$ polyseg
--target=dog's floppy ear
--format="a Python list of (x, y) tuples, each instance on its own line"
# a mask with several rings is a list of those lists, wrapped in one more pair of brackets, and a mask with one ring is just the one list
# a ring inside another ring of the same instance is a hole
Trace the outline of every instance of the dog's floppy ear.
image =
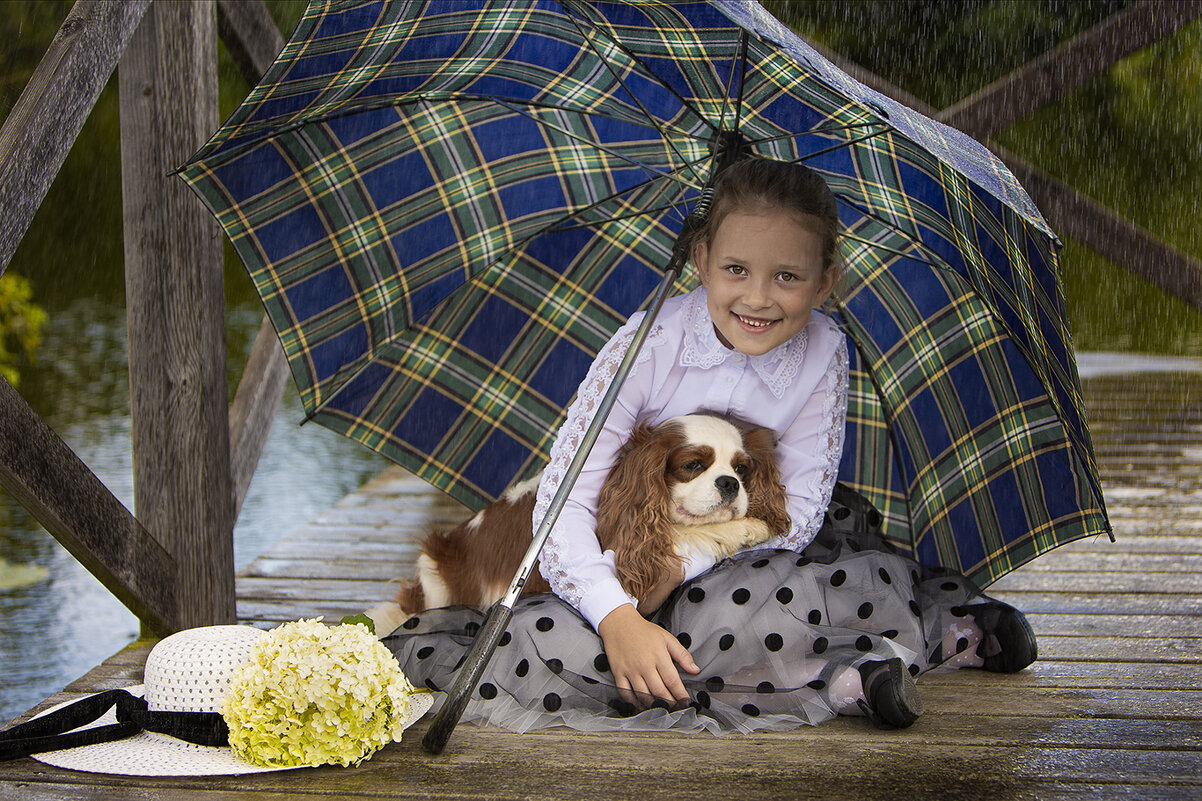
[(619, 581), (630, 595), (642, 600), (670, 569), (679, 565), (680, 560), (673, 547), (670, 492), (666, 482), (667, 462), (675, 442), (680, 439), (679, 426), (673, 425), (654, 428), (642, 424), (633, 431), (601, 488), (598, 504), (597, 535), (603, 550), (614, 550)]
[(743, 440), (744, 450), (751, 461), (750, 477), (747, 482), (749, 501), (747, 516), (764, 520), (774, 536), (782, 536), (790, 530), (791, 522), (787, 510), (786, 494), (775, 455), (776, 435), (771, 429), (757, 426), (751, 426), (743, 429)]

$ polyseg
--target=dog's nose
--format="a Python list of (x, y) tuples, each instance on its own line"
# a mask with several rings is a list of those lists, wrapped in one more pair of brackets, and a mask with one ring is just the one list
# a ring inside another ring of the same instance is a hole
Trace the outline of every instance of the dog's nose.
[(715, 481), (715, 485), (719, 492), (720, 499), (724, 502), (728, 502), (738, 495), (740, 484), (737, 478), (727, 475), (718, 477)]

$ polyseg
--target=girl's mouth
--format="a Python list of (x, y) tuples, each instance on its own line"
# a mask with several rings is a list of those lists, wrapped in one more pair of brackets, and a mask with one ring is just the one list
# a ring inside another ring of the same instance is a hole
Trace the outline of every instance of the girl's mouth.
[(754, 332), (759, 332), (767, 330), (776, 324), (779, 320), (765, 320), (743, 316), (736, 313), (732, 313), (735, 318), (744, 328)]

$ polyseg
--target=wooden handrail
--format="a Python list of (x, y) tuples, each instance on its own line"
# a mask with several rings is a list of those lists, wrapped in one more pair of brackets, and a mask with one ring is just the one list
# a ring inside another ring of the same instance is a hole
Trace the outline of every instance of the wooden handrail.
[(268, 317), (264, 316), (229, 412), (229, 431), (231, 458), (231, 472), (234, 515), (236, 519), (245, 499), (268, 435), (285, 386), (289, 378), (289, 369), (276, 332)]
[(151, 0), (77, 0), (0, 130), (0, 251), (0, 274), (6, 269), (60, 167)]
[(1141, 2), (1114, 14), (1086, 31), (936, 114), (935, 118), (980, 140), (1024, 117), (1103, 72), (1123, 58), (1170, 35), (1187, 23), (1202, 15), (1202, 3), (1197, 0), (1159, 0), (1155, 2)]
[(998, 155), (1014, 173), (1055, 228), (1060, 232), (1195, 308), (1202, 311), (1202, 263), (1162, 241), (1078, 191), (1051, 178), (999, 147), (993, 147)]

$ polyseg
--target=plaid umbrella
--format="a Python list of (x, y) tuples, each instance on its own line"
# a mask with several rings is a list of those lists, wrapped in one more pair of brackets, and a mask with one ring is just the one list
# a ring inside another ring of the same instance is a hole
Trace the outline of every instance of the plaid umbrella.
[(853, 342), (850, 415), (840, 478), (869, 497), (885, 515), (885, 535), (922, 561), (957, 569), (984, 584), (1057, 544), (1109, 529), (1082, 403), (1057, 266), (1058, 241), (1009, 171), (980, 144), (868, 89), (843, 74), (755, 3), (733, 0), (615, 2), (435, 0), (431, 2), (314, 2), (262, 83), (181, 173), (217, 216), (264, 298), (309, 417), (372, 447), (474, 508), (541, 468), (560, 421), (594, 354), (660, 281), (685, 218), (715, 170), (715, 153), (803, 161), (825, 177), (839, 199), (849, 277), (834, 312)]

